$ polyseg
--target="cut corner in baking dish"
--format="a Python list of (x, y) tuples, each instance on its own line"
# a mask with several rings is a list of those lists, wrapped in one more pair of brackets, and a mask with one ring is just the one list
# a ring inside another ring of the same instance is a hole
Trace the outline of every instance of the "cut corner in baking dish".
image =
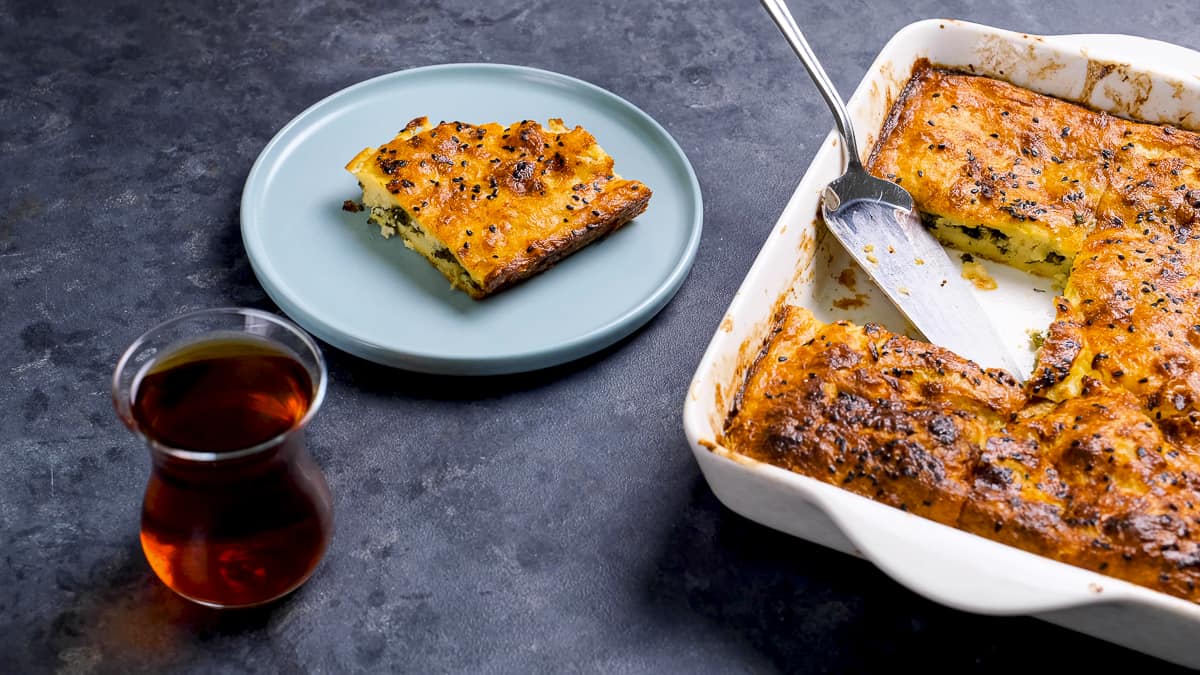
[[(789, 303), (807, 308), (824, 324), (845, 319), (858, 324), (877, 323), (896, 333), (919, 339), (923, 336), (891, 303), (870, 277), (827, 231), (822, 223), (813, 224), (817, 243), (809, 264), (788, 291)], [(1040, 334), (1054, 318), (1053, 298), (1061, 291), (1054, 280), (1033, 275), (1009, 266), (952, 251), (951, 260), (960, 276), (974, 281), (976, 297), (997, 331), (1026, 374), (1032, 371)], [(924, 262), (919, 258), (913, 258), (910, 264), (920, 267)], [(904, 255), (899, 252), (880, 251), (877, 255)]]
[[(832, 133), (820, 148), (740, 287), (698, 366), (683, 411), (684, 427), (697, 462), (716, 496), (732, 510), (756, 522), (868, 560), (908, 588), (947, 606), (983, 614), (1027, 614), (1176, 663), (1200, 669), (1200, 653), (1191, 647), (1193, 631), (1200, 629), (1200, 606), (1186, 600), (1001, 544), (892, 508), (806, 476), (738, 456), (720, 445), (724, 424), (751, 363), (760, 352), (781, 303), (805, 306), (823, 323), (845, 318), (859, 324), (874, 322), (899, 333), (919, 336), (822, 226), (817, 215), (820, 189), (841, 172), (841, 152)], [(1038, 92), (1076, 102), (1120, 116), (1200, 130), (1200, 54), (1172, 45), (1129, 36), (1042, 36), (1011, 32), (958, 20), (930, 19), (904, 26), (884, 47), (849, 102), (851, 117), (868, 150), (918, 60), (999, 78)], [(1053, 300), (1061, 291), (1052, 281), (982, 260), (982, 270), (967, 270), (994, 281), (996, 288), (976, 293), (993, 322), (1030, 369), (1040, 333), (1054, 318)]]

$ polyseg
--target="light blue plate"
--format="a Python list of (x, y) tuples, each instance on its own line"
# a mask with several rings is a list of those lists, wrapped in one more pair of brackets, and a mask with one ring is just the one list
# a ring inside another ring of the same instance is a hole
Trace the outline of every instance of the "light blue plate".
[[(268, 144), (251, 169), (243, 193), (241, 211), (243, 241), (255, 273), (268, 294), (292, 319), (325, 341), (351, 354), (387, 365), (432, 373), (482, 375), (526, 371), (570, 361), (608, 346), (646, 323), (673, 297), (690, 269), (700, 240), (703, 209), (698, 181), (682, 150), (658, 123), (628, 102), (607, 91), (577, 79), (532, 68), (485, 64), (451, 64), (401, 71), (359, 83), (320, 101), (287, 124)], [(354, 177), (342, 168), (361, 149), (388, 141), (410, 120), (424, 114), (432, 120), (505, 123), (561, 117), (568, 126), (583, 125), (614, 158), (617, 173), (644, 183), (654, 191), (647, 211), (622, 229), (566, 259), (548, 271), (480, 302), (452, 289), (440, 273), (396, 237), (384, 240), (363, 214), (342, 211), (343, 200), (362, 198)]]

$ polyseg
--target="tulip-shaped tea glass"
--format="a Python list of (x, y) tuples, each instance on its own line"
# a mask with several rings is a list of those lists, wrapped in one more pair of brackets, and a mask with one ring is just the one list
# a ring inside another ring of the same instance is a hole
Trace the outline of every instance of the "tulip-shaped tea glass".
[(254, 606), (271, 601), (297, 588), (312, 574), (329, 544), (333, 523), (331, 498), (325, 478), (304, 444), (304, 428), (318, 410), (326, 388), (326, 368), (318, 347), (301, 329), (275, 315), (252, 309), (231, 308), (199, 311), (166, 321), (143, 334), (123, 353), (113, 377), (113, 401), (119, 417), (148, 444), (153, 467), (143, 502), (140, 539), (146, 556), (156, 575), (177, 594), (201, 604), (222, 608)]

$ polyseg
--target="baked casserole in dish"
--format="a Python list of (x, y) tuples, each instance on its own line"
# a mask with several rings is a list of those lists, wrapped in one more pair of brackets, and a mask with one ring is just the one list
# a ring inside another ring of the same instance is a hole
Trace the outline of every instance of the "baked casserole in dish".
[(723, 444), (735, 452), (808, 474), (914, 513), (1059, 560), (1090, 568), (1195, 601), (1200, 600), (1200, 410), (1200, 243), (1200, 136), (1176, 128), (1129, 122), (997, 81), (920, 65), (900, 97), (868, 168), (908, 188), (934, 231), (951, 245), (1037, 273), (1067, 276), (1067, 285), (1025, 390), (1005, 371), (986, 370), (943, 349), (888, 332), (879, 325), (821, 324), (801, 309), (785, 306), (776, 332), (757, 361), (727, 423)]
[[(818, 222), (818, 194), (841, 170), (839, 139), (827, 139), (749, 272), (697, 370), (684, 411), (685, 428), (709, 485), (725, 504), (756, 521), (871, 560), (911, 589), (951, 606), (986, 613), (1028, 613), (1180, 663), (1200, 666), (1187, 637), (1200, 625), (1200, 436), (1200, 380), (1192, 365), (1200, 359), (1200, 136), (1200, 82), (1169, 65), (1188, 55), (1200, 70), (1200, 54), (1127, 36), (1038, 37), (940, 19), (901, 30), (879, 57), (848, 106), (856, 126), (874, 150), (864, 161), (872, 172), (908, 188), (927, 226), (945, 243), (987, 262), (1000, 287), (977, 295), (1006, 340), (1026, 350), (1032, 376), (1024, 387), (1005, 371), (989, 370), (921, 340), (875, 288), (853, 285), (852, 262)], [(1116, 58), (1134, 51), (1158, 60), (1133, 66)], [(1045, 331), (1034, 350), (1027, 331)]]

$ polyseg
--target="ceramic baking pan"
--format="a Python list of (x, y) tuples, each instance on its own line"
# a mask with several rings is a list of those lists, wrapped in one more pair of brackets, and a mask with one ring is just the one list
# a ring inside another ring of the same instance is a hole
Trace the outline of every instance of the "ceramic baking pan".
[[(761, 524), (867, 559), (905, 586), (938, 602), (967, 611), (1001, 615), (1028, 614), (1183, 665), (1200, 668), (1194, 637), (1200, 629), (1200, 605), (1003, 545), (888, 507), (822, 482), (730, 453), (718, 444), (722, 424), (751, 359), (759, 352), (776, 307), (783, 301), (805, 306), (821, 320), (876, 321), (895, 331), (917, 335), (860, 270), (853, 291), (842, 272), (854, 265), (817, 219), (819, 191), (841, 171), (841, 149), (833, 133), (820, 148), (739, 289), (697, 369), (684, 406), (684, 426), (696, 458), (713, 492), (731, 509)], [(999, 78), (1030, 89), (1126, 117), (1200, 130), (1200, 54), (1174, 45), (1122, 35), (1035, 36), (950, 20), (927, 20), (904, 27), (885, 45), (848, 104), (865, 153), (873, 146), (885, 116), (919, 60)], [(987, 264), (1000, 288), (979, 293), (980, 300), (1014, 350), (1022, 351), (1026, 369), (1034, 360), (1029, 332), (1044, 329), (1053, 318), (1051, 283), (1003, 266)]]

